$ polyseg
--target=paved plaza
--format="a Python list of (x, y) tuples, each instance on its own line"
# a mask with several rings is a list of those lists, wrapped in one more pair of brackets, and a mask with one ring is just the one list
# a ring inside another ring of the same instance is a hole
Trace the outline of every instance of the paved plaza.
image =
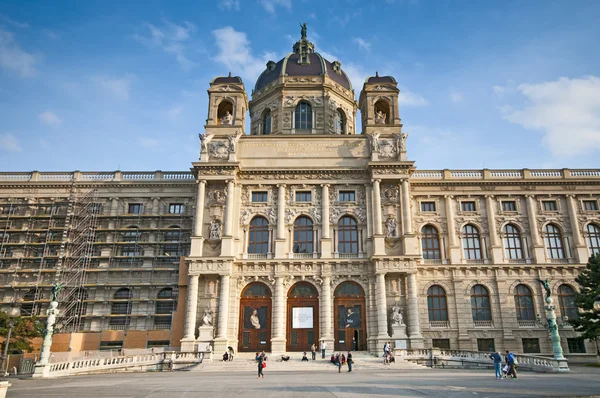
[(269, 372), (267, 367), (264, 379), (257, 380), (255, 374), (250, 372), (231, 372), (213, 373), (191, 372), (139, 373), (81, 376), (50, 380), (13, 379), (8, 397), (130, 397), (230, 397), (237, 396), (266, 398), (271, 397), (384, 397), (388, 396), (403, 397), (551, 397), (560, 396), (583, 397), (600, 396), (600, 369), (577, 367), (567, 374), (540, 374), (523, 372), (518, 380), (494, 380), (493, 371), (443, 370), (439, 369), (415, 370), (399, 370), (394, 368), (338, 374), (333, 365), (330, 372)]

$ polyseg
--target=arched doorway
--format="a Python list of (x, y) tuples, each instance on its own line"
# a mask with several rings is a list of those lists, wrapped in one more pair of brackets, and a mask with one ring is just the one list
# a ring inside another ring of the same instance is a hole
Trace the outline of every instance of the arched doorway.
[(335, 290), (334, 296), (335, 318), (335, 341), (334, 348), (341, 351), (352, 350), (366, 350), (366, 327), (365, 296), (364, 291), (361, 286), (354, 282), (347, 281), (340, 284)]
[(270, 351), (271, 333), (271, 292), (267, 286), (262, 283), (251, 283), (245, 287), (241, 295), (240, 306), (239, 333), (239, 338), (238, 351), (245, 352)]
[(305, 282), (300, 282), (293, 285), (288, 294), (287, 307), (287, 351), (309, 351), (313, 343), (318, 345), (317, 341), (319, 334), (319, 305), (318, 292), (312, 284)]

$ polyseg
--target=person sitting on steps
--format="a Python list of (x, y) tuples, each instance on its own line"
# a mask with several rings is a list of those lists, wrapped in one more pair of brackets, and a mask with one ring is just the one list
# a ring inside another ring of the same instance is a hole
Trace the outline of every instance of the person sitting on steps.
[(308, 353), (304, 352), (301, 361), (308, 361), (307, 354)]

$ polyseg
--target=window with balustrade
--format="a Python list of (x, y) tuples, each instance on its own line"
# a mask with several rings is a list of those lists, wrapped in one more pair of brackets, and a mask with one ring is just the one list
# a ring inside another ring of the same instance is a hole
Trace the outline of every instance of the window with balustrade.
[(308, 217), (304, 216), (299, 216), (294, 222), (294, 230), (293, 253), (313, 253), (314, 233), (313, 228), (313, 224), (312, 220)]
[(343, 254), (358, 254), (358, 226), (356, 220), (352, 217), (348, 216), (344, 216), (339, 220), (338, 227), (338, 245), (337, 249), (338, 253)]
[(310, 104), (306, 102), (302, 101), (296, 106), (295, 111), (295, 127), (296, 133), (310, 133), (312, 129), (313, 124), (312, 115), (312, 108)]
[(545, 227), (545, 234), (544, 238), (546, 246), (548, 258), (553, 259), (565, 259), (565, 253), (563, 248), (563, 244), (562, 235), (558, 227), (552, 224), (547, 224)]
[(490, 298), (488, 289), (484, 285), (477, 284), (472, 287), (471, 292), (471, 303), (472, 315), (473, 321), (491, 321), (492, 319), (491, 313)]
[(427, 294), (428, 314), (430, 322), (443, 321), (448, 321), (447, 301), (446, 294), (445, 290), (441, 286), (437, 285), (433, 285), (428, 289)]
[(434, 226), (430, 225), (425, 225), (421, 231), (421, 242), (423, 259), (432, 260), (441, 259), (440, 240), (438, 230)]
[(578, 309), (575, 304), (576, 291), (570, 286), (566, 284), (563, 284), (559, 286), (558, 292), (559, 304), (562, 317), (566, 317), (569, 319), (576, 319), (579, 317), (579, 313)]
[(590, 256), (600, 254), (600, 227), (595, 224), (591, 223), (586, 226), (586, 239), (589, 251)]
[(257, 216), (252, 219), (249, 226), (248, 253), (253, 254), (267, 254), (269, 251), (269, 225), (267, 219), (261, 216)]
[(536, 321), (535, 312), (533, 298), (531, 289), (527, 286), (522, 284), (518, 284), (515, 289), (514, 299), (517, 318), (518, 321)]
[(506, 259), (522, 259), (524, 258), (523, 254), (521, 236), (519, 229), (515, 226), (511, 224), (507, 224), (503, 229), (503, 233), (505, 256)]
[(481, 243), (480, 236), (478, 228), (470, 224), (468, 224), (463, 227), (462, 233), (463, 251), (464, 259), (469, 260), (477, 260), (482, 259)]

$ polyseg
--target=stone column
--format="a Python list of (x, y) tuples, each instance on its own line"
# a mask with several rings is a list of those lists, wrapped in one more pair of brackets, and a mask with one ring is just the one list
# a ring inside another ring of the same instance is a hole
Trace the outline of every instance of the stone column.
[(153, 202), (152, 215), (159, 215), (159, 207), (160, 201), (159, 203), (159, 198), (155, 197), (151, 199), (153, 199)]
[(330, 184), (322, 184), (322, 204), (322, 227), (321, 250), (321, 258), (330, 258), (332, 254), (332, 245), (330, 233), (330, 214), (329, 191)]
[(374, 218), (373, 216), (374, 222), (374, 230), (376, 235), (383, 235), (382, 226), (381, 202), (380, 191), (380, 179), (374, 179), (373, 182), (373, 194)]
[(445, 195), (445, 207), (447, 222), (449, 250), (449, 256), (451, 263), (457, 264), (461, 262), (460, 251), (460, 247), (457, 242), (456, 227), (454, 217), (454, 203), (452, 195)]
[(272, 339), (272, 344), (271, 349), (272, 353), (282, 353), (286, 351), (285, 324), (285, 289), (283, 283), (283, 277), (279, 276), (275, 278), (275, 288), (273, 304), (273, 323), (274, 335)]
[[(469, 298), (465, 297), (462, 293), (464, 290), (463, 281), (465, 277), (463, 270), (453, 270), (452, 275), (454, 291), (454, 295), (453, 295), (456, 312), (455, 319), (449, 316), (450, 327), (458, 329), (458, 341), (459, 349), (464, 350), (472, 350), (471, 341), (468, 334), (469, 319), (472, 319), (472, 316)], [(450, 304), (450, 300), (446, 301)], [(467, 323), (463, 321), (467, 319)], [(456, 319), (456, 324), (453, 323)]]
[(332, 301), (331, 278), (330, 276), (322, 276), (323, 281), (322, 288), (322, 315), (321, 315), (323, 319), (322, 326), (321, 336), (320, 340), (325, 340), (328, 345), (328, 349), (329, 351), (333, 350), (334, 339), (333, 338), (333, 306)]
[(365, 183), (366, 199), (365, 197), (366, 205), (367, 230), (367, 238), (372, 238), (373, 234), (373, 228), (372, 205), (372, 190), (370, 185)]
[(227, 334), (228, 328), (229, 306), (230, 284), (230, 275), (221, 275), (220, 280), (218, 311), (218, 320), (217, 337), (214, 341), (214, 352), (222, 352), (226, 351), (229, 342)]
[(546, 261), (545, 252), (544, 246), (541, 241), (540, 236), (537, 225), (536, 209), (536, 205), (533, 195), (526, 195), (526, 199), (529, 227), (531, 238), (532, 247), (533, 255), (534, 260), (539, 263), (543, 263)]
[(409, 339), (411, 349), (423, 348), (423, 337), (420, 330), (420, 318), (419, 314), (417, 290), (416, 273), (411, 273), (407, 275), (408, 305)]
[(233, 220), (234, 192), (235, 188), (234, 185), (234, 181), (231, 179), (227, 181), (227, 191), (226, 206), (224, 227), (224, 231), (223, 236), (231, 237), (233, 228)]
[(117, 198), (110, 198), (111, 202), (110, 211), (110, 215), (113, 216), (117, 216), (118, 208), (118, 203), (119, 199)]
[(411, 217), (409, 188), (409, 184), (408, 179), (403, 179), (401, 184), (402, 200), (402, 204), (403, 228), (404, 234), (413, 234), (412, 222)]
[(195, 340), (195, 332), (197, 316), (198, 293), (199, 281), (199, 275), (190, 275), (188, 281), (188, 286), (185, 323), (184, 340)]
[(203, 235), (203, 222), (205, 200), (206, 180), (197, 180), (198, 187), (197, 188), (197, 196), (195, 212), (195, 219), (193, 235), (191, 241), (190, 256), (201, 256), (203, 252), (203, 244), (204, 240)]
[(588, 254), (587, 247), (583, 239), (577, 218), (577, 211), (575, 195), (570, 194), (566, 195), (568, 204), (569, 217), (570, 221), (573, 238), (573, 242), (576, 254), (576, 258), (579, 263), (586, 263), (588, 259)]
[(496, 224), (495, 211), (495, 203), (493, 195), (486, 195), (486, 207), (488, 222), (489, 238), (490, 236), (491, 258), (493, 263), (496, 264), (502, 263), (503, 261), (502, 247), (499, 240), (497, 228)]
[(390, 339), (387, 326), (387, 309), (385, 281), (385, 273), (376, 273), (376, 287), (377, 309), (377, 322), (378, 328), (377, 343), (377, 347), (381, 347), (384, 343)]
[(277, 232), (277, 239), (284, 240), (285, 238), (285, 184), (279, 184), (278, 187), (278, 209)]

